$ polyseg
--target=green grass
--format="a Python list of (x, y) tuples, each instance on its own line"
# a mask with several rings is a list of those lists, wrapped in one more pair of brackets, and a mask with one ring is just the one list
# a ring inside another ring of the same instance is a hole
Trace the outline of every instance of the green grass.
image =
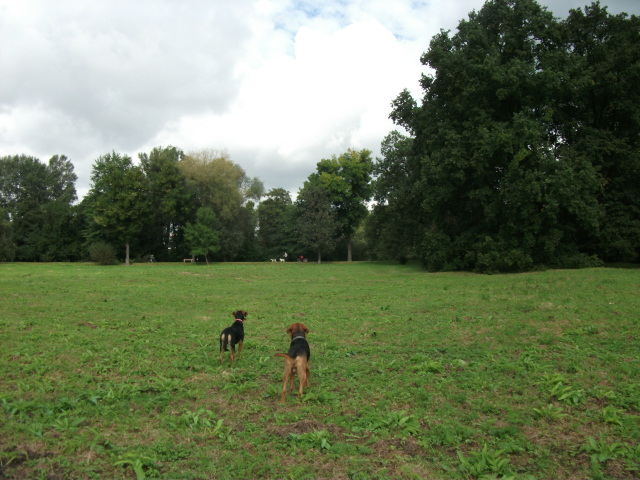
[[(640, 342), (638, 338), (640, 270), (611, 268), (488, 276), (454, 273), (430, 274), (410, 266), (365, 263), (269, 264), (143, 264), (109, 267), (80, 264), (0, 264), (0, 478), (33, 478), (400, 479), (509, 479), (638, 478), (640, 474)], [(294, 321), (307, 324), (312, 352), (311, 386), (300, 403), (290, 394), (285, 405), (279, 403), (283, 362), (272, 355), (289, 348), (285, 328)], [(231, 312), (239, 308), (249, 311), (244, 350), (235, 367), (218, 365), (218, 334), (232, 322)]]

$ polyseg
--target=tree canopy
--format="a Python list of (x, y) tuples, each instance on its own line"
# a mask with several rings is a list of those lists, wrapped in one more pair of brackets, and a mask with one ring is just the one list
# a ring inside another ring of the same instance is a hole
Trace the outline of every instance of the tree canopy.
[(194, 257), (198, 255), (203, 255), (207, 264), (209, 264), (208, 254), (216, 252), (220, 250), (219, 230), (219, 223), (215, 214), (211, 208), (207, 207), (201, 207), (197, 213), (197, 222), (193, 224), (187, 223), (185, 230), (185, 239), (190, 248), (190, 252)]
[(336, 211), (332, 204), (331, 198), (326, 190), (317, 184), (308, 181), (300, 191), (296, 203), (297, 211), (296, 224), (299, 241), (304, 247), (315, 251), (317, 255), (317, 263), (321, 264), (323, 251), (333, 248), (337, 240), (337, 233), (340, 227)]
[(378, 198), (389, 203), (379, 203), (377, 215), (388, 215), (394, 208), (403, 210), (402, 223), (410, 214), (393, 195), (395, 188), (390, 177), (399, 172), (391, 154), (401, 148), (405, 155), (406, 176), (400, 178), (414, 202), (420, 235), (413, 244), (428, 268), (491, 271), (527, 270), (536, 265), (573, 266), (596, 264), (604, 257), (602, 240), (614, 212), (622, 212), (629, 229), (611, 228), (618, 236), (619, 249), (610, 259), (624, 253), (631, 259), (637, 259), (640, 245), (637, 227), (637, 187), (631, 187), (626, 174), (638, 171), (638, 69), (640, 58), (637, 17), (611, 16), (597, 3), (560, 21), (533, 0), (492, 0), (460, 22), (457, 33), (442, 32), (434, 37), (421, 62), (435, 73), (422, 77), (423, 98), (419, 104), (406, 90), (394, 100), (391, 118), (412, 135), (411, 150), (408, 156), (400, 138), (390, 139), (395, 144), (379, 165)]
[(371, 174), (373, 167), (370, 150), (365, 149), (358, 151), (350, 148), (348, 151), (338, 156), (333, 156), (329, 159), (322, 159), (317, 165), (317, 171), (309, 176), (308, 183), (317, 185), (326, 192), (335, 211), (335, 215), (338, 222), (340, 235), (347, 241), (348, 256), (347, 260), (352, 261), (351, 240), (356, 230), (367, 214), (367, 203), (371, 196)]
[(79, 259), (78, 249), (80, 233), (76, 228), (75, 217), (72, 205), (76, 198), (75, 182), (77, 178), (72, 164), (65, 156), (54, 155), (46, 165), (34, 157), (23, 155), (0, 157), (0, 259), (5, 260), (50, 261)]
[(125, 263), (129, 266), (130, 258), (130, 244), (142, 233), (146, 221), (152, 213), (150, 208), (147, 185), (142, 168), (133, 164), (129, 156), (113, 152), (102, 156), (95, 162), (91, 177), (93, 183), (88, 198), (88, 208), (92, 219), (93, 233), (95, 237), (105, 236), (110, 240), (121, 243), (125, 246)]

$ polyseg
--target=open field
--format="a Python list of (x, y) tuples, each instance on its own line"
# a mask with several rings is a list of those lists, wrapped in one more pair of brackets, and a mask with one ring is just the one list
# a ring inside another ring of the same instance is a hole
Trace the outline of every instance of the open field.
[[(0, 478), (25, 478), (406, 479), (512, 478), (517, 479), (631, 479), (640, 477), (640, 294), (640, 270), (612, 268), (540, 272), (516, 275), (430, 274), (413, 267), (367, 263), (342, 264), (226, 264), (211, 265), (165, 264), (101, 267), (85, 264), (0, 264)], [(300, 403), (294, 394), (279, 404), (283, 359), (272, 356), (289, 348), (285, 328), (294, 321), (307, 324), (311, 349), (311, 388)], [(237, 308), (249, 311), (244, 349), (235, 367), (218, 364), (218, 336)]]

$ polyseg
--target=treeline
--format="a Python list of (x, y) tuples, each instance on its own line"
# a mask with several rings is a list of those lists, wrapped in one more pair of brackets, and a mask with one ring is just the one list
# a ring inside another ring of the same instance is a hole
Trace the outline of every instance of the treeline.
[(155, 147), (150, 153), (139, 154), (139, 161), (134, 163), (131, 157), (114, 152), (102, 156), (94, 162), (91, 175), (91, 189), (80, 203), (76, 203), (75, 175), (72, 163), (66, 157), (56, 155), (46, 164), (33, 157), (21, 155), (0, 157), (0, 261), (69, 261), (94, 260), (107, 263), (117, 258), (128, 264), (133, 259), (140, 261), (181, 261), (186, 258), (196, 258), (202, 261), (260, 261), (283, 258), (286, 252), (289, 261), (301, 256), (320, 261), (324, 254), (351, 258), (352, 239), (367, 213), (366, 202), (370, 197), (372, 161), (370, 152), (350, 150), (340, 156), (322, 160), (299, 193), (297, 201), (293, 202), (290, 193), (281, 187), (265, 192), (261, 180), (251, 177), (224, 152), (205, 150), (186, 155), (179, 148), (171, 147)]
[(53, 156), (47, 165), (26, 155), (0, 158), (0, 260), (40, 261), (85, 260), (93, 250), (113, 248), (120, 259), (147, 259), (150, 254), (160, 261), (177, 261), (195, 254), (205, 260), (262, 261), (289, 253), (289, 260), (302, 255), (316, 259), (419, 259), (429, 270), (524, 271), (539, 267), (580, 267), (612, 262), (637, 262), (640, 255), (640, 21), (637, 16), (612, 15), (598, 3), (569, 13), (567, 19), (559, 20), (533, 0), (492, 0), (461, 22), (455, 35), (444, 31), (434, 37), (421, 62), (435, 73), (421, 77), (423, 96), (418, 102), (405, 90), (394, 100), (390, 116), (405, 133), (392, 132), (382, 141), (381, 158), (373, 160), (368, 150), (351, 150), (320, 162), (299, 191), (295, 203), (287, 191), (279, 188), (265, 192), (261, 180), (250, 177), (223, 152), (202, 151), (186, 155), (176, 147), (159, 147), (141, 156), (135, 165), (130, 157), (113, 152), (95, 160), (90, 193), (76, 205), (73, 166), (64, 156)]

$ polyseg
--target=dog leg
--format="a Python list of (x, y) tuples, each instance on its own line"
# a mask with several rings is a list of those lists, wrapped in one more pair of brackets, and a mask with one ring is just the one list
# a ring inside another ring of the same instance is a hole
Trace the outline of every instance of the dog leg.
[(230, 349), (230, 358), (231, 366), (235, 365), (234, 364), (235, 347), (234, 343), (229, 345)]
[(224, 339), (224, 335), (223, 334), (220, 338), (220, 353), (219, 364), (222, 365), (222, 361), (223, 353), (225, 350), (226, 346), (223, 337)]
[(290, 374), (290, 369), (287, 364), (285, 367), (283, 375), (283, 382), (281, 399), (281, 403), (284, 403), (286, 398), (287, 384)]
[(292, 394), (295, 387), (295, 367), (292, 367), (290, 371), (290, 391)]
[(304, 387), (308, 384), (308, 364), (305, 356), (301, 357), (298, 357), (297, 370), (299, 381), (298, 399), (301, 400), (302, 394), (303, 396), (303, 391)]

